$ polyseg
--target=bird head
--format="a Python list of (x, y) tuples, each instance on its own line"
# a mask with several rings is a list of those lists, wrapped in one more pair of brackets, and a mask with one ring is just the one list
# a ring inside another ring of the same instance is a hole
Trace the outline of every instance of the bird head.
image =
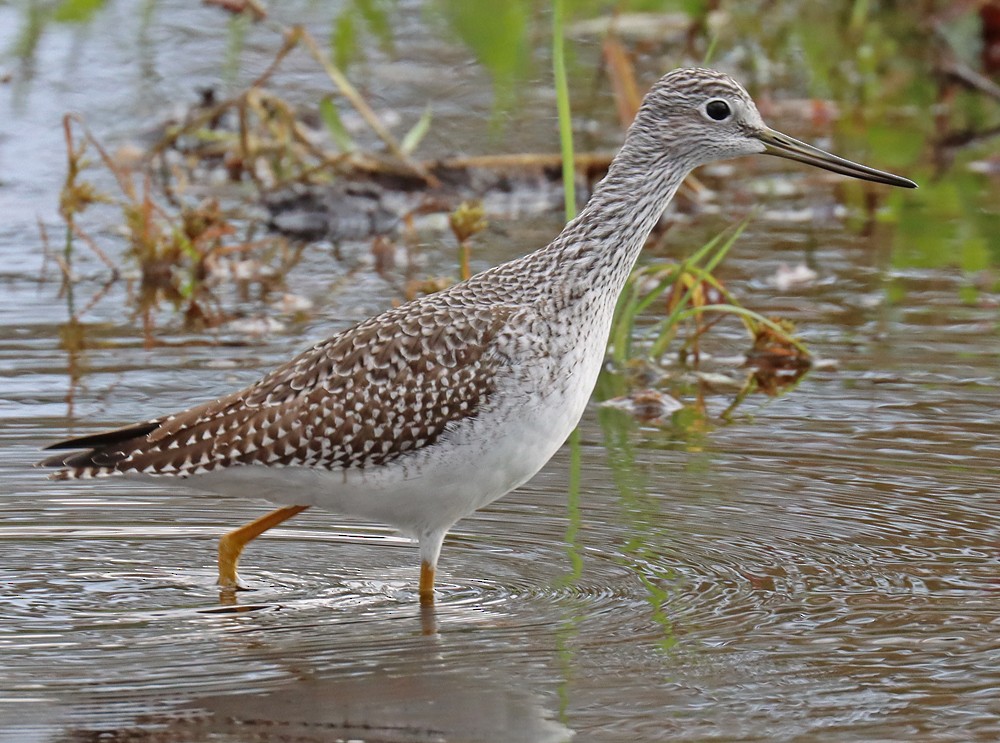
[(630, 131), (630, 136), (641, 139), (654, 148), (661, 144), (666, 156), (691, 168), (711, 162), (754, 154), (768, 154), (797, 161), (851, 177), (895, 186), (915, 188), (916, 184), (911, 180), (841, 158), (776, 131), (765, 124), (751, 97), (741, 85), (724, 73), (700, 68), (683, 68), (672, 71), (660, 79), (646, 96)]

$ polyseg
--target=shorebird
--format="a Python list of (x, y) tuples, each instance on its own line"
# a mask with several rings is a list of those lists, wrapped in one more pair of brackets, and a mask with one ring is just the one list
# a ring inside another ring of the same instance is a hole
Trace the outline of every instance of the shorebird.
[(768, 128), (746, 90), (727, 75), (706, 69), (677, 69), (662, 77), (649, 91), (607, 173), (584, 208), (548, 246), (488, 270), (440, 292), (401, 305), (323, 340), (250, 386), (216, 400), (119, 429), (62, 441), (47, 448), (78, 451), (56, 454), (39, 465), (60, 468), (52, 477), (65, 480), (134, 475), (173, 480), (203, 491), (265, 499), (282, 507), (221, 537), (218, 554), (219, 585), (238, 588), (237, 563), (244, 546), (260, 534), (312, 506), (384, 523), (416, 538), (420, 548), (420, 601), (433, 602), (435, 571), (444, 536), (457, 521), (525, 483), (553, 456), (580, 420), (601, 369), (616, 302), (648, 236), (688, 172), (712, 161), (762, 153), (792, 159), (848, 176), (893, 186), (916, 187), (910, 180), (837, 157)]

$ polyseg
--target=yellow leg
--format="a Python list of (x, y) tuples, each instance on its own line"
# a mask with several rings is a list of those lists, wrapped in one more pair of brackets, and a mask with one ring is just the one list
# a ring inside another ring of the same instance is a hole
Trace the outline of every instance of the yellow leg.
[(271, 528), (306, 510), (309, 506), (286, 506), (276, 510), (224, 535), (219, 542), (218, 555), (219, 585), (230, 588), (238, 588), (238, 581), (236, 569), (241, 552), (248, 543)]
[(426, 561), (421, 561), (419, 588), (420, 603), (426, 605), (434, 603), (434, 587), (435, 569), (433, 565)]

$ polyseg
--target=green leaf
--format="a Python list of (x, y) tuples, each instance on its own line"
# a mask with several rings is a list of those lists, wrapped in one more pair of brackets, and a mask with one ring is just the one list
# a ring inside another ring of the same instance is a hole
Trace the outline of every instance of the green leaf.
[(342, 151), (347, 152), (352, 152), (357, 148), (344, 126), (337, 109), (331, 98), (327, 97), (321, 100), (319, 106), (319, 113), (325, 125), (333, 140)]
[(965, 285), (959, 288), (958, 293), (960, 300), (967, 305), (974, 306), (979, 302), (980, 296), (980, 292), (975, 286), (969, 285)]
[(228, 24), (225, 60), (223, 66), (223, 78), (228, 86), (234, 86), (239, 76), (240, 62), (245, 47), (247, 33), (252, 22), (250, 16), (245, 14), (231, 16)]
[(384, 51), (390, 52), (393, 47), (392, 24), (390, 17), (390, 9), (394, 9), (395, 2), (382, 0), (355, 0), (355, 6), (371, 32), (378, 40)]
[(977, 236), (968, 239), (962, 243), (960, 250), (960, 267), (967, 272), (975, 272), (984, 270), (991, 267), (991, 254), (984, 238)]
[(350, 62), (356, 57), (358, 48), (356, 28), (352, 11), (344, 11), (334, 21), (330, 36), (330, 42), (331, 52), (336, 65), (341, 69), (346, 69)]
[(411, 155), (428, 132), (432, 118), (432, 111), (429, 103), (420, 118), (406, 134), (401, 142), (400, 149), (407, 155)]
[(53, 19), (58, 22), (75, 23), (83, 23), (92, 19), (106, 4), (106, 0), (63, 0), (56, 8), (53, 14)]
[(440, 4), (443, 14), (451, 29), (469, 48), (492, 75), (497, 110), (507, 110), (513, 106), (517, 82), (525, 75), (530, 59), (529, 21), (532, 16), (535, 4), (532, 0), (506, 0), (499, 2), (492, 0), (441, 0)]

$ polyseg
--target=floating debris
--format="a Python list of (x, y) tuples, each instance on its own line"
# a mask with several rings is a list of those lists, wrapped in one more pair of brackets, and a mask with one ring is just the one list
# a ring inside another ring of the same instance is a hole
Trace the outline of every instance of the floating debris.
[(272, 317), (257, 317), (237, 318), (224, 324), (220, 329), (231, 333), (255, 337), (261, 337), (285, 331), (285, 324)]
[(786, 319), (770, 318), (770, 325), (760, 324), (754, 328), (754, 341), (752, 350), (748, 354), (748, 365), (790, 369), (807, 368), (812, 365), (810, 355), (795, 340), (795, 324)]
[(729, 393), (743, 389), (745, 383), (745, 379), (737, 379), (729, 375), (719, 372), (694, 371), (691, 375), (705, 388), (711, 392), (725, 392)]
[(671, 415), (685, 406), (672, 396), (654, 389), (642, 389), (625, 396), (616, 397), (602, 402), (600, 406), (623, 411), (641, 422), (657, 425), (669, 424)]
[(264, 196), (264, 204), (270, 214), (267, 227), (284, 235), (307, 241), (327, 240), (333, 243), (366, 239), (377, 236), (395, 236), (399, 231), (403, 216), (415, 208), (416, 203), (393, 199), (389, 193), (373, 184), (338, 181), (317, 189), (295, 186), (277, 193)]
[(313, 302), (306, 297), (286, 292), (271, 302), (271, 306), (278, 312), (282, 314), (299, 314), (306, 313), (313, 309)]
[(796, 341), (794, 334), (795, 326), (790, 320), (771, 318), (772, 325), (761, 325), (756, 328), (753, 348), (747, 355), (747, 366), (753, 369), (753, 381), (759, 391), (771, 396), (777, 395), (782, 389), (798, 381), (813, 365), (811, 357)]
[(840, 361), (832, 358), (821, 358), (817, 359), (813, 359), (811, 368), (815, 371), (837, 371), (840, 367)]
[(630, 389), (643, 388), (650, 388), (660, 383), (668, 375), (662, 366), (645, 357), (635, 357), (627, 360), (621, 370)]
[(818, 277), (818, 273), (802, 262), (791, 268), (787, 264), (781, 263), (769, 282), (780, 291), (785, 292), (814, 285)]
[[(604, 37), (612, 33), (620, 37), (641, 41), (663, 43), (665, 39), (681, 43), (692, 30), (695, 22), (691, 15), (683, 12), (666, 12), (662, 13), (648, 12), (617, 12), (592, 19), (577, 21), (569, 25), (567, 30), (571, 35), (582, 36)], [(702, 21), (707, 29), (716, 31), (724, 26), (731, 18), (726, 12), (713, 10), (705, 13)]]

